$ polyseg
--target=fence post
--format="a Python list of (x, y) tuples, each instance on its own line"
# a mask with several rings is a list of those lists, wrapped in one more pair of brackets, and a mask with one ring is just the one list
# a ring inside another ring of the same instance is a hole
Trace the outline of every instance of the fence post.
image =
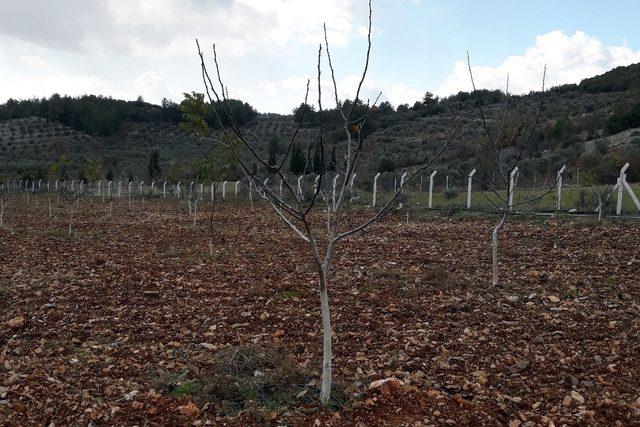
[[(379, 177), (382, 174), (379, 172), (374, 176), (373, 185), (372, 205), (372, 207), (375, 207), (376, 206), (377, 196), (377, 181)], [(334, 197), (335, 200), (335, 195)], [(334, 193), (335, 194), (335, 190)]]
[(431, 174), (429, 180), (429, 193), (428, 204), (428, 208), (432, 208), (432, 203), (433, 185), (433, 181), (435, 176), (437, 172), (437, 170), (434, 170)]
[(563, 174), (566, 168), (565, 164), (557, 173), (557, 203), (556, 210), (560, 212), (561, 206), (561, 198), (562, 184)]
[(473, 177), (476, 172), (475, 168), (469, 173), (468, 178), (467, 199), (467, 209), (471, 209), (471, 201), (472, 185)]

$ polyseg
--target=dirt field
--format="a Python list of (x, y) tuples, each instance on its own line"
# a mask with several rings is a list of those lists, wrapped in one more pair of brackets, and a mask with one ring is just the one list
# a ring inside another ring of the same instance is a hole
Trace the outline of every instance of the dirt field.
[[(440, 218), (407, 223), (394, 216), (338, 246), (330, 290), (334, 336), (334, 380), (342, 398), (332, 409), (322, 409), (310, 398), (319, 381), (322, 332), (315, 276), (303, 242), (292, 235), (267, 208), (225, 207), (216, 216), (215, 256), (207, 255), (206, 213), (195, 230), (184, 209), (156, 201), (136, 205), (132, 214), (118, 201), (109, 217), (105, 203), (81, 201), (75, 236), (65, 237), (67, 216), (61, 205), (49, 221), (43, 199), (28, 210), (13, 200), (0, 233), (0, 425), (60, 425), (227, 424), (352, 425), (486, 424), (531, 425), (640, 424), (640, 227), (637, 223), (597, 225), (589, 222), (529, 222), (511, 221), (505, 228), (501, 245), (503, 286), (490, 288), (490, 220)], [(200, 384), (227, 346), (268, 349), (281, 355), (293, 372), (284, 377), (304, 380), (286, 406), (261, 407), (248, 402), (234, 410), (223, 398), (213, 401), (187, 384)], [(370, 382), (391, 376), (403, 380), (401, 386), (367, 392)]]

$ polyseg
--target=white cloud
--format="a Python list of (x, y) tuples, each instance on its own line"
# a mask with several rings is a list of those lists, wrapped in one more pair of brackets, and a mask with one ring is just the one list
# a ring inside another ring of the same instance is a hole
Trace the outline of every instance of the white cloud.
[(35, 55), (26, 55), (20, 57), (20, 61), (29, 66), (37, 68), (44, 68), (48, 66), (48, 64), (46, 60), (39, 56)]
[(411, 106), (416, 101), (422, 99), (425, 91), (423, 91), (410, 87), (403, 83), (397, 83), (391, 85), (386, 93), (386, 98), (396, 107), (401, 104), (407, 103)]
[(108, 0), (108, 6), (115, 27), (120, 29), (118, 40), (136, 55), (144, 56), (193, 54), (195, 37), (199, 38), (207, 45), (214, 40), (225, 52), (226, 56), (239, 57), (263, 47), (273, 48), (283, 46), (290, 41), (315, 44), (321, 41), (322, 22), (326, 22), (330, 41), (337, 46), (345, 46), (353, 29), (353, 12), (357, 7), (355, 0), (331, 0), (320, 2), (312, 0), (289, 1), (285, 0), (217, 0), (210, 2), (179, 0), (134, 1), (128, 0)]
[[(547, 67), (546, 87), (550, 87), (568, 83), (579, 83), (582, 79), (603, 73), (617, 66), (626, 65), (640, 61), (640, 51), (633, 51), (627, 46), (606, 46), (597, 38), (578, 31), (571, 35), (567, 35), (561, 31), (554, 31), (546, 34), (537, 36), (535, 45), (527, 49), (524, 54), (507, 57), (500, 65), (493, 67), (474, 64), (472, 51), (471, 56), (474, 78), (477, 89), (505, 89), (507, 75), (509, 75), (509, 89), (511, 93), (523, 93), (541, 89), (543, 71), (546, 63)], [(434, 93), (445, 96), (462, 91), (470, 91), (472, 88), (466, 62), (462, 60), (456, 62), (452, 71)]]
[(116, 96), (113, 85), (107, 81), (95, 76), (89, 75), (82, 76), (62, 74), (52, 74), (33, 77), (29, 77), (13, 75), (0, 80), (0, 92), (3, 100), (10, 98), (25, 98), (49, 96), (56, 93), (73, 96), (78, 96), (86, 94), (102, 95), (107, 96)]
[[(295, 77), (289, 77), (280, 81), (263, 81), (258, 84), (258, 92), (263, 92), (271, 100), (266, 111), (273, 111), (286, 112), (303, 102), (306, 84), (308, 76), (299, 76)], [(423, 91), (413, 88), (402, 82), (389, 84), (366, 78), (363, 84), (360, 97), (363, 101), (373, 103), (377, 96), (382, 92), (379, 102), (387, 100), (395, 106), (406, 102), (412, 105), (416, 100), (420, 100), (423, 95)], [(337, 80), (338, 97), (341, 101), (345, 99), (352, 99), (355, 95), (361, 75), (349, 74)], [(322, 102), (325, 109), (335, 108), (335, 93), (332, 81), (326, 72), (321, 84), (323, 97)], [(315, 77), (311, 77), (309, 90), (308, 103), (317, 106), (317, 81)]]
[(180, 97), (180, 92), (171, 87), (166, 80), (161, 77), (156, 71), (151, 70), (143, 73), (135, 79), (134, 84), (138, 94), (142, 96), (145, 101), (160, 104), (162, 98), (166, 98), (171, 99)]

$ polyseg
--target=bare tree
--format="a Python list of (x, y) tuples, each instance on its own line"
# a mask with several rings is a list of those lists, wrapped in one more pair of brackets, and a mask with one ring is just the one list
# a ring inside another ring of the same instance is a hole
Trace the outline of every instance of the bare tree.
[[(317, 273), (322, 320), (323, 340), (322, 382), (320, 399), (323, 404), (329, 403), (332, 380), (332, 341), (329, 298), (328, 293), (332, 261), (336, 244), (346, 238), (364, 230), (393, 210), (400, 198), (402, 187), (397, 190), (390, 200), (371, 217), (353, 228), (346, 228), (343, 224), (343, 208), (364, 144), (363, 128), (380, 95), (373, 103), (361, 101), (361, 90), (367, 74), (371, 49), (372, 6), (369, 1), (367, 47), (363, 70), (352, 101), (348, 104), (340, 101), (325, 26), (324, 33), (324, 49), (333, 84), (334, 98), (344, 128), (344, 148), (345, 156), (342, 168), (337, 167), (337, 197), (333, 199), (323, 194), (323, 183), (330, 181), (325, 156), (321, 78), (323, 44), (319, 44), (317, 56), (317, 76), (320, 158), (321, 169), (315, 189), (309, 200), (305, 200), (282, 170), (291, 152), (304, 117), (302, 113), (280, 161), (270, 164), (259, 155), (235, 120), (228, 102), (227, 89), (223, 81), (214, 43), (213, 55), (216, 83), (212, 80), (199, 44), (196, 40), (207, 98), (215, 115), (222, 126), (221, 131), (223, 141), (230, 149), (236, 162), (249, 181), (264, 198), (279, 217), (299, 238), (306, 242)], [(280, 196), (279, 192), (272, 191), (262, 178), (259, 171), (255, 172), (248, 159), (257, 163), (264, 170), (281, 179), (287, 195)], [(414, 169), (402, 185), (407, 184), (437, 159), (452, 141), (455, 133), (453, 126), (451, 131), (442, 146), (430, 160)], [(317, 227), (313, 208), (317, 211), (325, 210), (324, 226)], [(310, 80), (307, 82), (304, 104), (308, 101)], [(359, 106), (364, 107), (364, 114), (356, 113)], [(326, 242), (322, 251), (320, 242)], [(323, 207), (322, 199), (327, 200)]]
[(86, 189), (82, 186), (73, 186), (73, 184), (70, 185), (65, 181), (61, 187), (60, 191), (64, 198), (68, 203), (69, 221), (67, 233), (67, 237), (71, 237), (73, 233), (73, 228), (74, 214), (79, 208), (79, 201)]
[[(543, 184), (538, 194), (514, 203), (513, 196), (518, 174), (518, 166), (523, 159), (525, 152), (531, 149), (531, 141), (539, 123), (544, 104), (546, 69), (545, 65), (543, 72), (540, 100), (533, 114), (515, 108), (510, 104), (509, 83), (509, 76), (507, 79), (502, 116), (490, 124), (480, 99), (477, 103), (485, 138), (476, 142), (479, 147), (479, 172), (470, 178), (482, 184), (482, 194), (496, 209), (500, 214), (500, 219), (494, 228), (492, 234), (492, 286), (499, 286), (499, 266), (498, 239), (500, 231), (506, 222), (509, 214), (513, 213), (517, 207), (535, 202), (551, 192), (555, 188), (554, 184), (547, 186)], [(467, 53), (467, 63), (473, 91), (478, 93), (475, 83), (469, 55)], [(513, 159), (507, 159), (507, 154), (511, 155)]]

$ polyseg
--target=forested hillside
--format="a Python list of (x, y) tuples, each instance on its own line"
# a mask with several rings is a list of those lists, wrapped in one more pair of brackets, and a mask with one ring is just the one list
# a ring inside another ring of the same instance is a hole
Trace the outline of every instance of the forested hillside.
[[(55, 95), (48, 99), (11, 100), (0, 106), (0, 178), (83, 178), (90, 179), (120, 177), (143, 179), (161, 176), (174, 181), (198, 178), (205, 158), (211, 154), (230, 179), (239, 177), (239, 170), (224, 166), (224, 148), (218, 143), (220, 124), (200, 94), (191, 93), (179, 104), (166, 100), (160, 106), (149, 104), (140, 98), (135, 101), (124, 101), (90, 95), (76, 98)], [(540, 120), (520, 168), (524, 179), (534, 180), (564, 164), (589, 172), (597, 182), (613, 182), (623, 162), (630, 162), (629, 179), (640, 179), (640, 125), (640, 63), (584, 80), (579, 84), (552, 88), (546, 92)], [(455, 143), (440, 162), (454, 178), (475, 166), (481, 157), (483, 132), (477, 105), (484, 105), (489, 127), (504, 121), (507, 127), (516, 120), (532, 120), (543, 94), (534, 92), (523, 96), (507, 96), (499, 91), (478, 90), (472, 93), (463, 92), (440, 100), (427, 92), (421, 102), (396, 106), (383, 102), (372, 111), (365, 127), (366, 142), (359, 179), (364, 183), (378, 171), (398, 171), (419, 163), (434, 153), (454, 127)], [(260, 114), (250, 105), (238, 100), (230, 100), (230, 106), (236, 119), (259, 150), (272, 160), (280, 158), (301, 114), (304, 112), (301, 133), (287, 166), (293, 174), (312, 173), (318, 160), (317, 147), (319, 116), (312, 106), (300, 105), (290, 115)], [(336, 109), (324, 111), (323, 122), (330, 166), (339, 165), (344, 134)], [(364, 114), (365, 105), (356, 105), (356, 114)], [(515, 155), (506, 148), (505, 156)], [(350, 107), (350, 101), (345, 101), (343, 107)]]

